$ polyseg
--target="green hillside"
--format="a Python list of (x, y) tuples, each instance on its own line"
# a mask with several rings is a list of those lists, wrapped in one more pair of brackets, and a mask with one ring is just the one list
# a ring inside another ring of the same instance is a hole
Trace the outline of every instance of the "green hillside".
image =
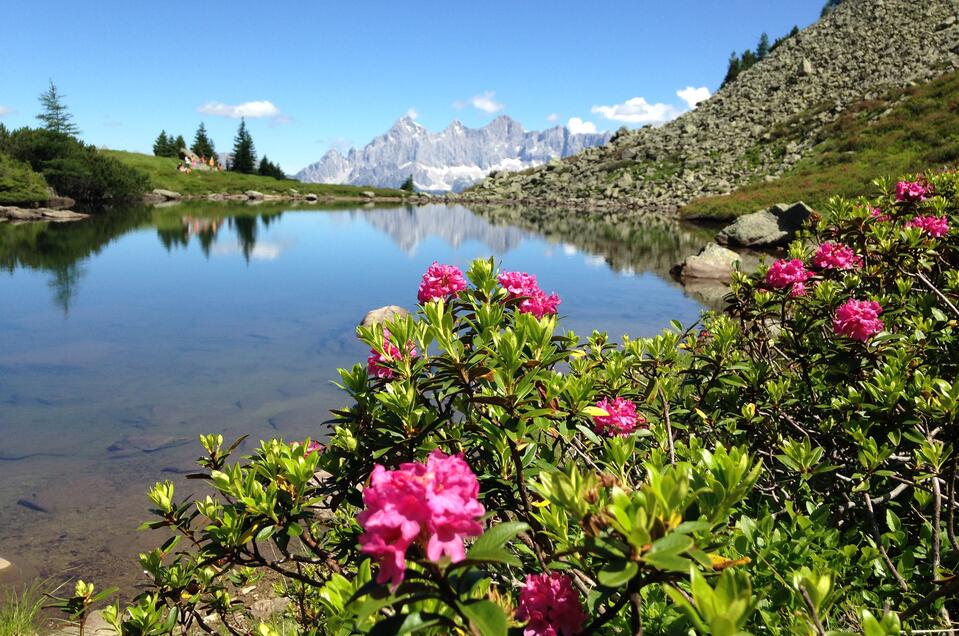
[(177, 169), (180, 160), (124, 151), (104, 150), (103, 153), (140, 170), (148, 175), (151, 188), (160, 188), (174, 191), (184, 194), (199, 195), (217, 193), (241, 193), (247, 190), (255, 190), (265, 194), (286, 194), (292, 187), (302, 194), (314, 193), (320, 196), (345, 197), (359, 197), (363, 191), (371, 191), (380, 196), (399, 196), (403, 194), (398, 190), (357, 186), (322, 184), (311, 184), (289, 179), (280, 180), (270, 177), (226, 171), (213, 172), (196, 170), (191, 173), (181, 173)]
[[(836, 122), (822, 131), (813, 150), (791, 170), (777, 180), (770, 182), (760, 181), (749, 184), (728, 195), (694, 199), (680, 211), (684, 218), (727, 220), (777, 203), (803, 200), (814, 207), (821, 205), (832, 195), (851, 197), (871, 190), (871, 182), (880, 176), (892, 177), (955, 164), (959, 159), (959, 73), (953, 72), (921, 86), (892, 92), (880, 100), (861, 102), (848, 109)], [(772, 143), (800, 137), (818, 113), (817, 108), (812, 108), (772, 131)]]

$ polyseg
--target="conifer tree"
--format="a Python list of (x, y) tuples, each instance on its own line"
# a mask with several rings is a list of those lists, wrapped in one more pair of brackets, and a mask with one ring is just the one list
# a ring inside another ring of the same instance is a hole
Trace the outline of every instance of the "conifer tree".
[(208, 158), (214, 157), (216, 153), (214, 145), (212, 141), (208, 136), (203, 122), (201, 122), (195, 134), (194, 141), (190, 149), (195, 154), (201, 157)]
[(241, 118), (241, 122), (234, 140), (233, 157), (232, 164), (230, 169), (237, 172), (251, 174), (256, 171), (256, 156), (254, 144), (245, 124), (245, 120)]
[(44, 128), (53, 132), (76, 136), (80, 133), (79, 129), (72, 121), (72, 117), (63, 101), (65, 95), (59, 92), (52, 80), (50, 80), (49, 87), (39, 98), (41, 106), (41, 112), (35, 117), (42, 122)]
[(172, 156), (179, 156), (181, 149), (186, 148), (186, 143), (182, 135), (178, 135), (175, 140), (172, 140)]
[(163, 129), (156, 139), (153, 145), (153, 152), (155, 156), (161, 157), (169, 156), (170, 140), (165, 131)]
[(414, 192), (415, 188), (414, 181), (411, 173), (399, 188), (403, 191), (410, 192)]
[(281, 180), (285, 178), (285, 174), (282, 169), (278, 164), (272, 162), (264, 155), (259, 164), (257, 172), (262, 176), (269, 176)]
[(757, 47), (756, 52), (756, 58), (760, 61), (766, 58), (770, 50), (770, 44), (768, 34), (765, 32), (763, 32), (760, 37)]
[(730, 55), (728, 63), (727, 73), (722, 83), (721, 87), (726, 85), (733, 81), (739, 73), (740, 67), (740, 60), (736, 52), (734, 50)]

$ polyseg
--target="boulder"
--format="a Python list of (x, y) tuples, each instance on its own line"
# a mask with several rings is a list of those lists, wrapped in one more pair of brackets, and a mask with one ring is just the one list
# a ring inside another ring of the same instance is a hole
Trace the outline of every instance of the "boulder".
[(304, 196), (305, 200), (310, 202), (314, 202), (318, 200), (318, 195), (314, 193), (308, 193)]
[(721, 230), (715, 238), (719, 244), (746, 247), (776, 247), (786, 245), (795, 238), (796, 233), (813, 211), (802, 201), (791, 205), (777, 204), (766, 209), (739, 217), (731, 224)]
[(247, 190), (244, 194), (248, 199), (253, 200), (260, 200), (264, 199), (264, 194), (254, 190)]
[(40, 211), (45, 219), (56, 221), (70, 221), (83, 219), (88, 217), (88, 215), (67, 210), (59, 209), (41, 209)]
[(680, 280), (697, 279), (728, 280), (740, 260), (740, 256), (735, 252), (714, 243), (709, 243), (701, 249), (699, 253), (688, 257), (680, 264), (673, 268), (673, 272)]
[(71, 208), (76, 204), (75, 200), (69, 197), (57, 196), (52, 196), (47, 202), (47, 207), (53, 209), (66, 209)]
[(395, 318), (408, 316), (411, 314), (405, 309), (395, 305), (389, 305), (369, 311), (361, 320), (360, 325), (368, 327), (373, 325), (395, 319)]
[(165, 200), (178, 200), (183, 196), (179, 193), (174, 191), (163, 189), (152, 189), (152, 194)]
[(361, 194), (364, 197), (369, 198), (373, 198), (376, 196), (375, 192), (371, 191), (362, 191)]
[(0, 557), (0, 572), (2, 572), (12, 567), (12, 563), (9, 561)]

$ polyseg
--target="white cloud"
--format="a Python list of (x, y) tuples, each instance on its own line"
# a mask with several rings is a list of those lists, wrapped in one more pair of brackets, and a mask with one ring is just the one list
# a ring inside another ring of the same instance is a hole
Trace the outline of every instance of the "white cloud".
[(557, 113), (552, 113), (546, 117), (547, 121), (553, 123), (559, 120), (560, 115)]
[(681, 112), (673, 105), (662, 103), (649, 103), (642, 97), (634, 97), (622, 103), (609, 106), (593, 106), (591, 112), (598, 114), (610, 120), (635, 124), (662, 124), (678, 116)]
[(418, 119), (419, 115), (418, 111), (415, 108), (411, 107), (406, 111), (405, 115), (411, 119), (415, 120)]
[(597, 128), (595, 124), (589, 121), (585, 121), (578, 117), (571, 117), (568, 121), (566, 126), (572, 134), (589, 133), (597, 133)]
[(1, 105), (0, 106), (0, 117), (2, 117), (13, 113), (16, 111), (12, 108), (7, 106)]
[(200, 113), (231, 118), (263, 118), (270, 117), (289, 120), (273, 103), (267, 100), (260, 100), (246, 102), (235, 105), (230, 105), (220, 102), (209, 102), (197, 108)]
[(691, 86), (687, 86), (686, 88), (680, 90), (676, 93), (687, 105), (690, 109), (695, 108), (697, 104), (709, 98), (711, 94), (708, 88), (704, 86), (703, 87), (695, 88)]
[(506, 107), (502, 103), (495, 101), (495, 91), (484, 91), (482, 94), (474, 96), (465, 101), (457, 101), (453, 103), (454, 108), (461, 109), (469, 105), (487, 114), (491, 114), (504, 109)]

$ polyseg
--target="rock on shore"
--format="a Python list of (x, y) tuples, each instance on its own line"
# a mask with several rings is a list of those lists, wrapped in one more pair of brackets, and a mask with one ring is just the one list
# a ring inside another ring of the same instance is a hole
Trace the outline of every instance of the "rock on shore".
[(14, 224), (30, 222), (64, 222), (80, 220), (88, 217), (88, 215), (68, 210), (55, 209), (49, 208), (21, 208), (13, 206), (0, 206), (0, 222), (10, 222)]

